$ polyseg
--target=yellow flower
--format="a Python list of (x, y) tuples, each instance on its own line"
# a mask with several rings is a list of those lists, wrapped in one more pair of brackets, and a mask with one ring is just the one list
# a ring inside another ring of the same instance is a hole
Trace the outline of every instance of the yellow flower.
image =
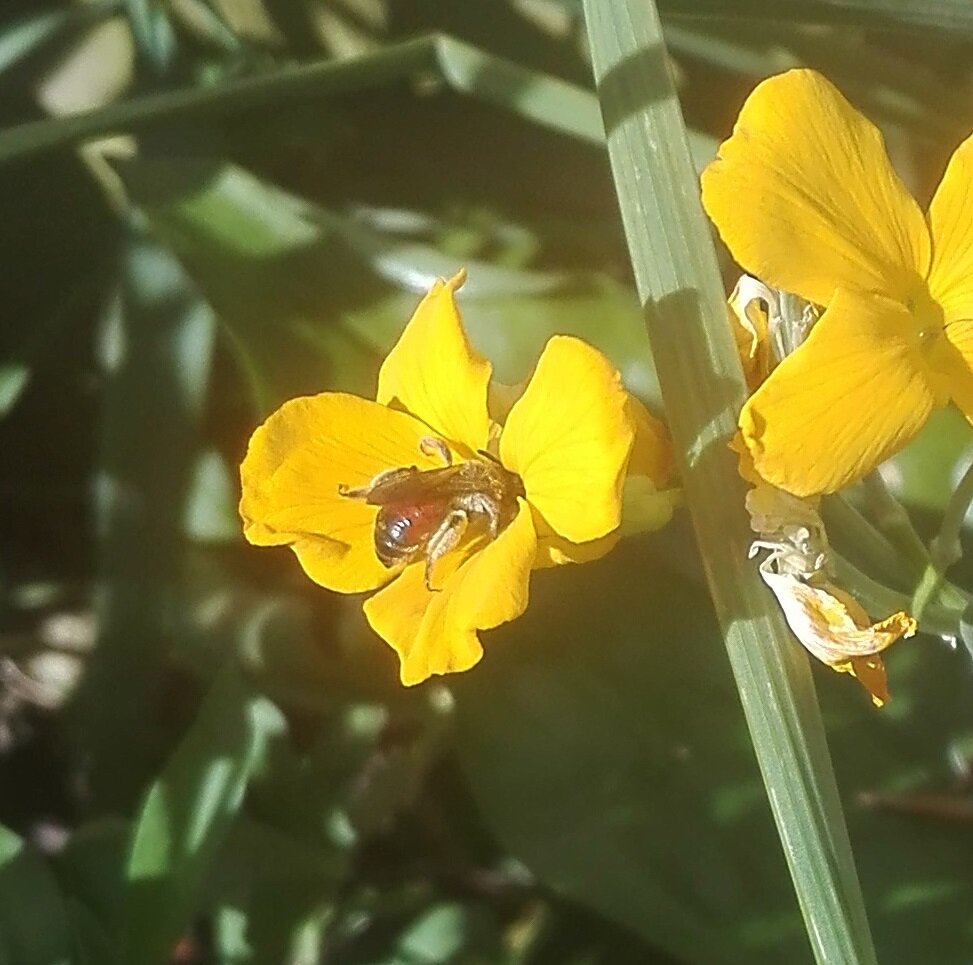
[[(241, 469), (244, 533), (252, 544), (290, 546), (311, 580), (340, 593), (376, 591), (363, 605), (369, 624), (399, 655), (402, 684), (417, 684), (432, 675), (467, 670), (483, 656), (477, 631), (493, 628), (520, 615), (527, 605), (530, 572), (537, 567), (596, 558), (609, 550), (619, 532), (627, 472), (643, 474), (640, 506), (651, 506), (649, 524), (660, 527), (670, 516), (674, 499), (662, 491), (673, 469), (665, 430), (623, 388), (618, 373), (603, 355), (579, 339), (557, 335), (549, 341), (523, 391), (490, 386), (491, 365), (469, 346), (454, 297), (465, 276), (461, 273), (448, 282), (437, 282), (425, 297), (380, 370), (376, 402), (337, 392), (289, 400), (255, 431)], [(487, 401), (500, 400), (491, 417)]]
[(796, 495), (833, 492), (857, 480), (908, 443), (919, 432), (933, 410), (952, 401), (973, 421), (973, 137), (955, 151), (926, 217), (891, 168), (879, 130), (857, 112), (827, 80), (811, 70), (794, 70), (762, 82), (747, 99), (733, 132), (702, 177), (703, 204), (735, 259), (745, 270), (773, 288), (789, 292), (825, 309), (804, 344), (785, 358), (746, 403), (738, 420), (743, 439), (762, 478)]

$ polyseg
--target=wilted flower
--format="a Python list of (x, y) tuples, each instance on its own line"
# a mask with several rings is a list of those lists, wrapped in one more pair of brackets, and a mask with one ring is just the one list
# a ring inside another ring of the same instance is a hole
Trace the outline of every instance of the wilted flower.
[(747, 504), (753, 528), (759, 537), (751, 546), (751, 555), (771, 550), (759, 567), (762, 578), (775, 595), (791, 630), (809, 653), (835, 670), (853, 675), (870, 694), (875, 705), (882, 706), (889, 698), (884, 667), (880, 653), (901, 637), (910, 637), (916, 632), (916, 622), (903, 611), (873, 624), (863, 607), (846, 591), (833, 583), (829, 574), (829, 547), (824, 525), (814, 499), (801, 499), (762, 482), (748, 493)]

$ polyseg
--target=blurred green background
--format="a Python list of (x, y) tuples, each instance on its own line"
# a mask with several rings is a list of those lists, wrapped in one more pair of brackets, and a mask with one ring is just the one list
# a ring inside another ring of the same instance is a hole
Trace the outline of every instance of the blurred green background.
[[(506, 382), (523, 378), (551, 333), (576, 333), (610, 354), (632, 389), (660, 412), (655, 379), (631, 281), (591, 83), (579, 2), (548, 0), (95, 0), (77, 3), (6, 2), (0, 21), (0, 249), (4, 253), (0, 367), (0, 954), (1, 965), (223, 963), (391, 965), (804, 962), (811, 958), (686, 520), (628, 542), (597, 564), (535, 573), (527, 616), (485, 636), (487, 657), (472, 673), (403, 691), (393, 653), (366, 627), (357, 598), (340, 598), (310, 585), (287, 550), (254, 550), (239, 535), (236, 470), (253, 427), (286, 397), (335, 388), (371, 395), (380, 362), (433, 278), (469, 268), (461, 303), (472, 337)], [(876, 943), (883, 964), (973, 960), (973, 798), (969, 793), (973, 685), (968, 654), (923, 636), (890, 652), (891, 706), (877, 713), (855, 685), (825, 669), (816, 675)], [(703, 167), (758, 79), (800, 63), (821, 69), (882, 127), (898, 170), (925, 203), (951, 151), (973, 126), (973, 15), (959, 2), (671, 0), (660, 5), (695, 160)], [(963, 463), (970, 427), (946, 412), (889, 472), (920, 526), (931, 527)]]

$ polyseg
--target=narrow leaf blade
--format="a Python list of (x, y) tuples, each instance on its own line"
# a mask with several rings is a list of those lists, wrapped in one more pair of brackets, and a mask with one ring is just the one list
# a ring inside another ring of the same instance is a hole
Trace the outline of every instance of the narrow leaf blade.
[(758, 760), (815, 954), (820, 962), (875, 962), (875, 956), (819, 710), (806, 658), (795, 644), (746, 554), (751, 535), (743, 507), (744, 489), (728, 446), (746, 390), (726, 319), (725, 298), (707, 223), (702, 211), (679, 105), (669, 73), (661, 29), (653, 2), (623, 0), (610, 4), (586, 0), (585, 13), (594, 70), (621, 212), (672, 434), (681, 458), (683, 480), (709, 582)]
[(267, 699), (253, 696), (235, 665), (224, 668), (205, 701), (196, 721), (157, 781), (151, 787), (136, 823), (127, 870), (129, 889), (126, 919), (125, 961), (131, 965), (151, 965), (166, 962), (178, 938), (191, 919), (201, 882), (241, 803), (254, 767), (261, 761), (269, 738), (284, 727), (279, 712)]

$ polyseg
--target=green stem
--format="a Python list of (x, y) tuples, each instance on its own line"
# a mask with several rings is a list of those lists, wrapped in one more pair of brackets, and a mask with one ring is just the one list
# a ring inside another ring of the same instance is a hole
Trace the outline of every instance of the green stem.
[(942, 574), (962, 557), (962, 546), (959, 538), (963, 523), (973, 501), (973, 463), (972, 461), (957, 486), (946, 507), (939, 532), (932, 542), (930, 549), (933, 563)]
[(949, 500), (947, 504), (939, 531), (930, 544), (930, 557), (914, 594), (913, 605), (916, 613), (922, 613), (932, 599), (940, 595), (946, 583), (945, 576), (948, 569), (962, 557), (961, 530), (973, 499), (973, 462), (971, 462)]
[[(905, 609), (919, 621), (924, 631), (938, 633), (933, 627), (947, 623), (954, 627), (946, 635), (955, 636), (955, 618), (970, 605), (970, 595), (945, 579), (935, 579), (928, 562), (920, 566), (915, 558), (906, 558), (884, 533), (878, 531), (875, 526), (839, 493), (826, 498), (822, 503), (822, 513), (833, 543), (842, 551), (847, 547), (853, 547), (855, 558), (862, 564), (872, 580), (877, 580), (905, 600), (894, 607)], [(855, 567), (856, 573), (862, 573), (861, 568)]]
[[(852, 594), (873, 619), (880, 619), (898, 611), (904, 611), (914, 616), (913, 598), (906, 594), (892, 589), (873, 579), (838, 553), (832, 551), (829, 557), (833, 574), (838, 585)], [(924, 610), (919, 628), (924, 632), (945, 638), (955, 639), (960, 634), (960, 621), (964, 610), (951, 610), (938, 605), (930, 605)]]
[(822, 513), (831, 542), (841, 549), (845, 547), (853, 548), (855, 557), (866, 567), (867, 571), (891, 586), (898, 587), (904, 591), (913, 587), (922, 574), (925, 564), (918, 566), (912, 559), (903, 556), (896, 545), (854, 506), (841, 493), (827, 496), (822, 502)]
[(747, 395), (727, 318), (725, 296), (709, 227), (699, 204), (699, 192), (653, 0), (584, 0), (585, 18), (611, 163), (631, 260), (682, 476), (709, 584), (770, 803), (815, 956), (819, 962), (871, 965), (876, 959), (807, 658), (797, 646), (747, 552), (752, 536), (744, 506), (745, 489), (728, 443), (736, 428), (736, 416)]
[(930, 556), (924, 543), (914, 528), (906, 510), (890, 492), (877, 469), (867, 475), (863, 481), (868, 506), (879, 528), (920, 573), (929, 564)]

